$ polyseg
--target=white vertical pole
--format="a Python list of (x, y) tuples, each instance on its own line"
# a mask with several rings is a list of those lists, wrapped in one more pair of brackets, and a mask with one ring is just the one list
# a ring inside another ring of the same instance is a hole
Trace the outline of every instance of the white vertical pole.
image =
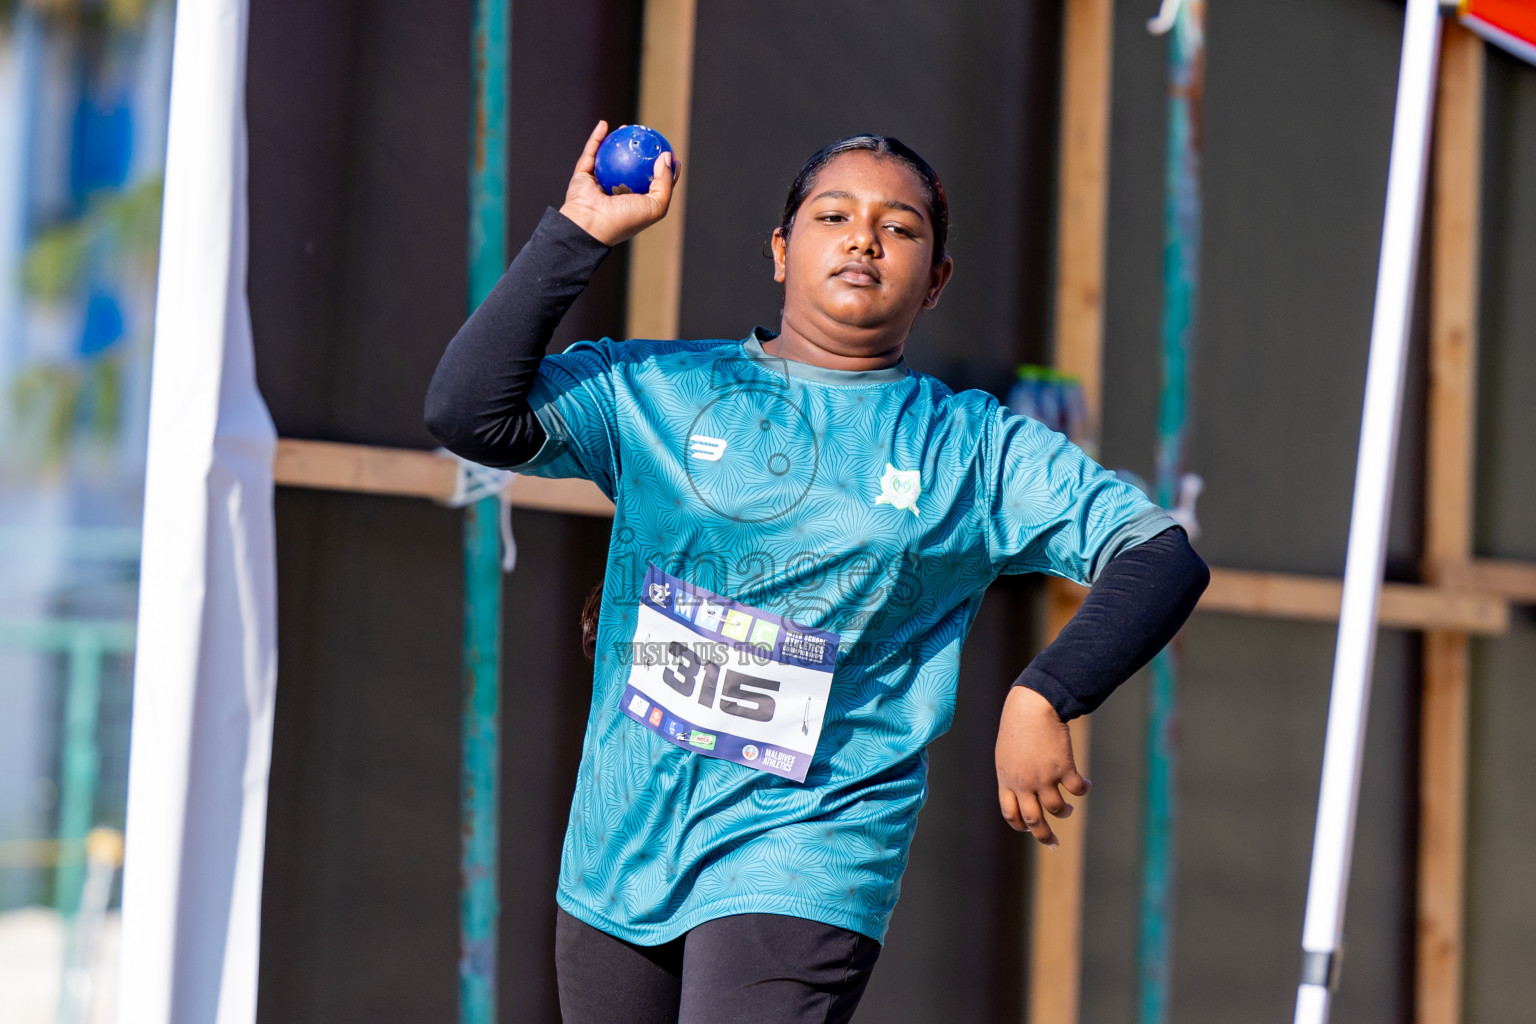
[(1440, 25), (1438, 0), (1408, 0), (1389, 168), (1386, 205), (1342, 601), (1303, 936), (1303, 966), (1294, 1019), (1297, 1024), (1324, 1024), (1339, 971), (1338, 959), (1359, 792), (1359, 781), (1376, 639), (1376, 623), (1390, 508), (1432, 118)]

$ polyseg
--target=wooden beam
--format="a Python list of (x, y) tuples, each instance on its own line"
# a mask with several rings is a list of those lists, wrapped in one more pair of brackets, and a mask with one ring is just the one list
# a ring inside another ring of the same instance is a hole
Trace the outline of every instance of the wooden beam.
[[(1477, 371), (1478, 266), (1483, 108), (1483, 44), (1469, 30), (1447, 22), (1442, 37), (1434, 150), (1430, 315), (1429, 393), (1427, 406), (1425, 579), (1444, 584), (1449, 570), (1467, 565), (1472, 551)], [(1416, 925), (1415, 1021), (1419, 1024), (1459, 1024), (1461, 1015), (1469, 691), (1472, 682), (1468, 633), (1438, 628), (1425, 634), (1421, 704), (1418, 863)]]
[(311, 488), (446, 500), (453, 495), (457, 470), (452, 459), (428, 451), (285, 439), (278, 442), (274, 463), (274, 481), (281, 486)]
[[(1210, 585), (1200, 601), (1197, 611), (1231, 613), (1306, 621), (1337, 622), (1342, 598), (1342, 582), (1336, 579), (1212, 568)], [(1495, 596), (1446, 588), (1390, 583), (1383, 585), (1379, 615), (1382, 627), (1416, 630), (1441, 629), (1493, 636), (1507, 631), (1509, 622), (1508, 602)]]
[[(448, 501), (454, 493), (458, 469), (456, 459), (435, 452), (286, 439), (279, 441), (274, 462), (274, 480), (280, 486), (333, 490)], [(586, 515), (613, 516), (613, 505), (594, 484), (584, 480), (516, 476), (508, 491), (513, 506)]]
[[(1064, 10), (1060, 152), (1058, 172), (1058, 236), (1054, 360), (1056, 368), (1080, 379), (1088, 413), (1087, 436), (1074, 439), (1092, 456), (1097, 456), (1102, 396), (1104, 263), (1111, 91), (1113, 0), (1067, 0)], [(1030, 1024), (1077, 1024), (1080, 1003), (1082, 914), (1088, 799), (1076, 799), (1072, 817), (1051, 824), (1061, 843), (1056, 851), (1036, 850), (1032, 903), (1026, 1017)], [(1086, 591), (1054, 577), (1047, 585), (1047, 620), (1044, 641), (1050, 642), (1075, 613)], [(1090, 725), (1087, 717), (1074, 720), (1071, 729), (1076, 765), (1085, 776), (1089, 769)]]
[(659, 130), (672, 143), (681, 173), (666, 218), (637, 236), (630, 243), (626, 334), (631, 338), (673, 339), (679, 336), (679, 323), (686, 196), (688, 179), (693, 63), (697, 0), (646, 0), (640, 70), (639, 122)]
[[(277, 485), (445, 500), (454, 493), (457, 461), (437, 452), (287, 439), (278, 442), (273, 472)], [(1502, 594), (1536, 592), (1536, 566), (1482, 560), (1457, 570), (1444, 586), (1430, 587), (1407, 584), (1384, 585), (1380, 617), (1384, 626), (1411, 629), (1445, 629), (1476, 634), (1499, 634), (1508, 628), (1508, 606)], [(1211, 584), (1197, 610), (1314, 621), (1336, 621), (1342, 594), (1341, 581), (1327, 578), (1213, 569)], [(589, 481), (517, 476), (509, 491), (515, 506), (588, 515), (612, 516), (613, 504)], [(1052, 577), (1048, 590), (1047, 639), (1052, 639), (1075, 610), (1086, 590), (1067, 581)]]
[(613, 517), (614, 505), (592, 482), (582, 479), (553, 479), (518, 475), (510, 486), (511, 505), (518, 507), (585, 515)]
[(1502, 560), (1474, 559), (1461, 564), (1447, 563), (1438, 567), (1442, 583), (1447, 586), (1497, 595), (1522, 604), (1536, 604), (1536, 564)]

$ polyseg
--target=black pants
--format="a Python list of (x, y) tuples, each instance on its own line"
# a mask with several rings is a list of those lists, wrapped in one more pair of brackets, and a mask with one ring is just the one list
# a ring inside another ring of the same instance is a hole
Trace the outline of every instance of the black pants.
[(868, 936), (801, 918), (769, 914), (742, 914), (709, 921), (664, 945), (646, 947), (620, 940), (557, 909), (556, 954), (559, 998), (564, 1024), (765, 1024), (824, 1024), (850, 1021), (869, 979), (881, 946)]

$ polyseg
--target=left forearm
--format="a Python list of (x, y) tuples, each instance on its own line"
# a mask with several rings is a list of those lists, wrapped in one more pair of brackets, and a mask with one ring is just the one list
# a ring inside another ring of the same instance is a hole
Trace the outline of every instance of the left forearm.
[(1078, 611), (1054, 641), (1035, 658), (1014, 683), (1041, 693), (1064, 721), (1096, 709), (1112, 691), (1143, 666), (1172, 639), (1192, 611), (1209, 581), (1209, 569), (1191, 547), (1182, 529), (1172, 528), (1141, 544), (1121, 552), (1105, 566)]

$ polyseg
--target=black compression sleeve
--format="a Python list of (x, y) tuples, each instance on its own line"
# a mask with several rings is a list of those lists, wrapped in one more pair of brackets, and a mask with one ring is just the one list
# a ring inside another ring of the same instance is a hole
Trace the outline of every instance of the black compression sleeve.
[(1121, 552), (1105, 566), (1075, 615), (1052, 643), (1040, 652), (1013, 684), (1026, 686), (1044, 696), (1064, 721), (1092, 712), (1122, 683), (1143, 666), (1173, 638), (1187, 618), (1209, 582), (1209, 569), (1192, 549), (1182, 528), (1173, 527), (1145, 542)]
[(448, 449), (471, 461), (494, 467), (516, 466), (534, 457), (546, 437), (529, 404), (528, 396), (542, 358), (556, 327), (610, 249), (556, 210), (547, 208), (536, 230), (482, 304), (456, 333), (436, 368), (424, 402), (427, 429)]

